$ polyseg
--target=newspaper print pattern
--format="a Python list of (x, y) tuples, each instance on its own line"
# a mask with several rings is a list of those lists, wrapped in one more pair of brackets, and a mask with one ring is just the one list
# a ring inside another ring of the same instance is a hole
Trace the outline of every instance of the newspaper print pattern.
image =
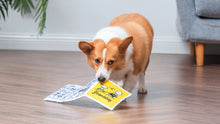
[(85, 92), (95, 83), (97, 82), (97, 80), (93, 80), (91, 81), (87, 84), (84, 86), (77, 85), (73, 85), (69, 84), (56, 91), (48, 96), (43, 100), (47, 101), (60, 102), (66, 102), (75, 100), (83, 96), (84, 96)]

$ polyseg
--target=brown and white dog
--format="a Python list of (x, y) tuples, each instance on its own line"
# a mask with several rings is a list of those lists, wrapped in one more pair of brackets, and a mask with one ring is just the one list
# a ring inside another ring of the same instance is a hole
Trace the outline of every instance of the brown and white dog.
[(139, 82), (138, 93), (148, 93), (145, 84), (145, 70), (147, 69), (149, 62), (151, 53), (153, 38), (153, 30), (151, 25), (147, 19), (141, 15), (136, 13), (132, 13), (130, 14), (124, 14), (114, 18), (108, 27), (103, 28), (97, 32), (92, 42), (80, 41), (79, 44), (79, 48), (84, 52), (87, 57), (87, 62), (92, 68), (96, 70), (96, 77), (98, 81), (103, 82), (106, 80), (123, 81), (123, 88), (131, 92), (135, 86), (137, 82)]

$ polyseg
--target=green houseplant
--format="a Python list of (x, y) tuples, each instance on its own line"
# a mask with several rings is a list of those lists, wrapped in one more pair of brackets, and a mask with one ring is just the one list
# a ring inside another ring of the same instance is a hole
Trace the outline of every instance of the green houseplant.
[(45, 28), (46, 16), (46, 11), (48, 3), (48, 0), (0, 0), (0, 19), (5, 20), (8, 15), (8, 12), (9, 8), (10, 8), (15, 11), (16, 11), (22, 15), (23, 17), (26, 13), (27, 14), (34, 12), (34, 16), (35, 22), (38, 22), (38, 27), (39, 29), (38, 34), (41, 35), (42, 35)]

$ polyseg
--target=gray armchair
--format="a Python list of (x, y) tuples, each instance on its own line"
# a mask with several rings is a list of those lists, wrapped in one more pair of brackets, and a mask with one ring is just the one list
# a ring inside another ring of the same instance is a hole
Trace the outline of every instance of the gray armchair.
[(197, 55), (196, 56), (196, 63), (199, 67), (204, 65), (204, 50), (205, 44), (209, 44), (209, 43), (213, 44), (220, 43), (220, 0), (176, 0), (177, 4), (178, 16), (177, 21), (177, 25), (179, 33), (183, 40), (188, 41), (190, 42), (190, 46), (191, 54)]

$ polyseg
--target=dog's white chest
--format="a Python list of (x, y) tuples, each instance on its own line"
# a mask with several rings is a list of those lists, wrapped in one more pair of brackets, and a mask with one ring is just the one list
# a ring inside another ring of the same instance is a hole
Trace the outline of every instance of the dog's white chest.
[(133, 63), (132, 59), (131, 59), (127, 61), (126, 64), (125, 68), (124, 68), (121, 70), (119, 70), (112, 72), (110, 76), (110, 80), (116, 81), (120, 81), (125, 79), (125, 76), (129, 73), (127, 72), (133, 71)]

